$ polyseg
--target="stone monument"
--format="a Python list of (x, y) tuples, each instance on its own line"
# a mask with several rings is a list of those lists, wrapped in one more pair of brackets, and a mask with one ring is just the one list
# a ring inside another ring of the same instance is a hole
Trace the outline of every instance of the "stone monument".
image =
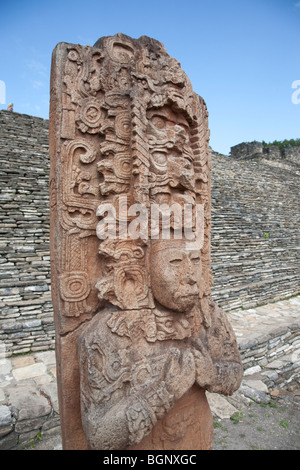
[(196, 94), (177, 60), (169, 56), (161, 43), (146, 36), (135, 39), (120, 34), (99, 39), (93, 47), (62, 43), (58, 44), (53, 53), (51, 75), (50, 134), (51, 173), (50, 177), (52, 294), (55, 320), (58, 387), (63, 445), (64, 449), (132, 449), (185, 450), (210, 449), (212, 445), (212, 417), (205, 394), (206, 390), (228, 395), (238, 388), (242, 377), (242, 367), (235, 337), (224, 312), (215, 305), (211, 297), (212, 279), (210, 261), (210, 160), (208, 114), (204, 100)]

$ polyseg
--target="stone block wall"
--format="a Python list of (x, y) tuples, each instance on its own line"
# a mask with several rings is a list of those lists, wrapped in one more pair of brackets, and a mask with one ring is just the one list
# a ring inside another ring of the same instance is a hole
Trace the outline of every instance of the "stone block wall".
[(283, 149), (282, 153), (282, 157), (293, 162), (297, 164), (299, 164), (300, 158), (300, 147), (290, 147), (292, 148)]
[(255, 158), (259, 157), (267, 159), (274, 159), (279, 161), (282, 160), (288, 160), (292, 163), (299, 164), (300, 160), (300, 147), (297, 146), (288, 148), (280, 149), (277, 145), (264, 146), (262, 142), (252, 141), (254, 142), (244, 142), (237, 145), (231, 147), (230, 153), (231, 157), (238, 159), (248, 159)]
[[(300, 170), (296, 154), (284, 159), (256, 158), (244, 159), (221, 156), (212, 152), (212, 264), (214, 280), (213, 297), (224, 310), (250, 307), (288, 297), (299, 293), (300, 280), (299, 239), (299, 194), (298, 185)], [(0, 353), (8, 355), (55, 349), (55, 336), (51, 298), (49, 244), (49, 168), (48, 143), (48, 120), (6, 111), (0, 111), (0, 283)]]
[(231, 147), (231, 156), (235, 158), (248, 158), (252, 156), (257, 155), (263, 154), (263, 145), (261, 142), (253, 141), (254, 142), (245, 143), (241, 143), (235, 146)]
[(291, 161), (283, 163), (281, 159), (276, 161), (263, 158), (237, 159), (214, 154), (212, 160), (212, 264), (214, 279), (214, 299), (226, 310), (237, 308), (247, 308), (289, 297), (299, 293), (300, 283), (300, 249), (299, 224), (300, 214), (299, 187), (300, 165)]
[(7, 354), (23, 353), (54, 348), (54, 330), (50, 286), (49, 227), (49, 169), (48, 144), (48, 121), (35, 117), (4, 111), (0, 111), (0, 239), (0, 344)]

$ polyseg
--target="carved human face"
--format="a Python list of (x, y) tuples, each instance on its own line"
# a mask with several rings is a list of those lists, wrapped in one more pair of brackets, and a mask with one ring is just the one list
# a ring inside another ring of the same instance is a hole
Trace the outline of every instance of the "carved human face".
[(187, 250), (184, 240), (179, 240), (175, 245), (168, 247), (164, 240), (161, 242), (163, 245), (160, 250), (160, 241), (154, 247), (151, 251), (150, 265), (151, 285), (154, 298), (163, 306), (174, 311), (179, 312), (187, 313), (198, 303), (201, 278), (201, 263), (200, 250)]

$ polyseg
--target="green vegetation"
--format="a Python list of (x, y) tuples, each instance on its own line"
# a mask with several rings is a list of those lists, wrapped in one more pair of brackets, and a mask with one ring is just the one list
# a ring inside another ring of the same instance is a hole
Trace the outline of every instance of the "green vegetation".
[(275, 403), (271, 400), (270, 402), (265, 404), (266, 403), (262, 403), (258, 404), (261, 406), (259, 407), (267, 408), (265, 407), (277, 408), (277, 404)]
[(239, 412), (234, 413), (230, 418), (233, 422), (235, 424), (239, 423), (239, 422), (243, 417), (243, 413), (239, 411)]
[(296, 146), (300, 146), (300, 138), (296, 138), (298, 139), (294, 139), (279, 141), (275, 140), (275, 141), (267, 143), (268, 142), (262, 141), (263, 146), (266, 147), (273, 146), (273, 145), (278, 147), (281, 149), (288, 148)]
[[(42, 440), (42, 437), (41, 432), (38, 432), (35, 437), (28, 439), (27, 442), (23, 442), (23, 444), (22, 445), (24, 450), (28, 450), (30, 448), (35, 448), (35, 446), (37, 442)], [(18, 442), (19, 445), (21, 443), (19, 439)]]
[(218, 428), (222, 428), (222, 424), (218, 422), (214, 421), (213, 422), (213, 427), (214, 429)]
[(250, 445), (253, 450), (262, 450), (259, 446), (252, 444)]
[(277, 404), (271, 400), (268, 405), (269, 407), (273, 408), (277, 408)]
[(286, 430), (288, 427), (288, 422), (286, 420), (282, 419), (279, 424), (281, 426), (285, 428)]

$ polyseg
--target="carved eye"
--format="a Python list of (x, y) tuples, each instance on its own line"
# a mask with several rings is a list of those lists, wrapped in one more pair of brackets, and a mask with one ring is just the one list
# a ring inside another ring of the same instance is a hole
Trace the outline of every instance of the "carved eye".
[(182, 263), (182, 259), (178, 258), (174, 258), (176, 259), (173, 259), (169, 261), (171, 263), (169, 264), (176, 265), (180, 265)]
[(154, 152), (152, 155), (153, 161), (160, 166), (162, 166), (166, 165), (167, 161), (167, 158), (165, 154), (161, 152)]
[(128, 162), (123, 162), (122, 164), (122, 168), (125, 172), (129, 172), (130, 168), (131, 170), (130, 163)]
[(77, 51), (75, 49), (71, 49), (68, 54), (68, 56), (69, 60), (73, 61), (77, 61), (79, 59), (79, 55)]
[(192, 169), (192, 162), (191, 162), (187, 159), (185, 157), (184, 162), (184, 168), (189, 170)]
[(121, 365), (119, 361), (114, 361), (112, 365), (112, 369), (116, 372), (120, 369)]
[(114, 153), (113, 151), (109, 150), (110, 151), (105, 151), (103, 154), (104, 157), (107, 158), (113, 158), (115, 154)]
[(154, 116), (152, 119), (152, 122), (155, 127), (159, 129), (164, 129), (166, 127), (166, 123), (164, 119), (163, 118), (158, 116)]
[(199, 256), (197, 257), (192, 258), (192, 262), (195, 264), (199, 264), (200, 262), (200, 257)]

